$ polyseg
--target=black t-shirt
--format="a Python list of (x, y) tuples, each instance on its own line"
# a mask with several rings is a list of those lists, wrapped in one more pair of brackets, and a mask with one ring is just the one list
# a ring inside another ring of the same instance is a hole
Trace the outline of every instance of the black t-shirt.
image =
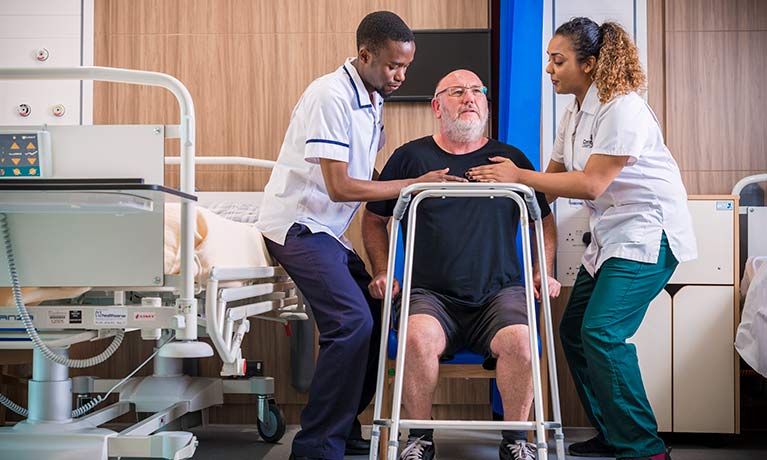
[[(521, 272), (515, 241), (519, 220), (519, 210), (515, 202), (508, 198), (430, 198), (422, 201), (418, 208), (412, 286), (436, 291), (458, 304), (471, 308), (484, 303), (501, 288), (521, 284)], [(431, 135), (405, 144), (396, 150), (385, 166), (378, 180), (391, 180), (418, 177), (430, 171), (449, 167), (449, 174), (461, 177), (472, 167), (491, 163), (489, 157), (502, 156), (511, 159), (518, 167), (533, 170), (533, 166), (520, 150), (512, 146), (490, 139), (486, 145), (476, 151), (461, 155), (448, 154), (438, 146)], [(391, 216), (396, 200), (367, 203), (367, 210), (382, 216)], [(543, 217), (551, 212), (543, 194), (536, 193)], [(402, 234), (404, 238), (408, 218), (407, 213), (402, 221)]]

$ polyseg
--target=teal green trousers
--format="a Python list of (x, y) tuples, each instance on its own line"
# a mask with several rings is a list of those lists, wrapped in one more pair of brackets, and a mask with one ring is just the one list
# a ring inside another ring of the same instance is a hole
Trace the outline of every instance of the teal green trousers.
[(647, 398), (639, 368), (635, 345), (625, 342), (638, 330), (650, 303), (667, 283), (678, 264), (669, 247), (665, 234), (663, 234), (658, 262), (653, 265), (614, 257), (604, 262), (593, 278), (581, 266), (560, 326), (560, 336), (567, 361), (581, 402), (600, 439), (615, 448), (617, 458), (650, 456), (664, 452), (665, 444), (657, 435), (657, 423)]

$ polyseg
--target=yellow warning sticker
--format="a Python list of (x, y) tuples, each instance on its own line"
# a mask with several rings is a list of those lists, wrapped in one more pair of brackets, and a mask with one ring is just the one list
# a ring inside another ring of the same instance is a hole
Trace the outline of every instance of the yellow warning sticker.
[(19, 158), (11, 158), (11, 161), (15, 164), (13, 165), (18, 165), (21, 159)]
[(36, 149), (35, 145), (31, 142), (29, 142), (26, 147), (27, 150), (32, 150)]
[(28, 162), (32, 165), (34, 165), (37, 159), (35, 158), (28, 158)]
[(15, 142), (13, 142), (10, 148), (12, 150), (18, 150), (20, 149), (19, 145)]

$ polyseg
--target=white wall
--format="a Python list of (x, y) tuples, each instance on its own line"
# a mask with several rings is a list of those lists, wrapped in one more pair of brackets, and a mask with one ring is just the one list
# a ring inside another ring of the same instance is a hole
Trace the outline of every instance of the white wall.
[(574, 17), (584, 16), (590, 18), (599, 24), (607, 20), (620, 23), (633, 37), (639, 49), (643, 67), (647, 72), (647, 25), (646, 0), (544, 0), (544, 22), (542, 42), (542, 50), (544, 67), (541, 71), (542, 79), (542, 137), (541, 168), (545, 170), (550, 158), (551, 151), (555, 137), (557, 124), (565, 108), (570, 102), (574, 96), (570, 95), (556, 95), (550, 82), (550, 77), (545, 71), (545, 67), (548, 62), (548, 57), (546, 53), (549, 41), (558, 26)]
[[(0, 67), (70, 67), (93, 64), (93, 0), (0, 0)], [(0, 81), (0, 125), (92, 124), (92, 82), (66, 81)], [(18, 106), (25, 103), (32, 109), (28, 117), (19, 116)], [(62, 116), (54, 116), (54, 107), (59, 105), (65, 109)], [(38, 53), (47, 50), (47, 60), (38, 60)]]

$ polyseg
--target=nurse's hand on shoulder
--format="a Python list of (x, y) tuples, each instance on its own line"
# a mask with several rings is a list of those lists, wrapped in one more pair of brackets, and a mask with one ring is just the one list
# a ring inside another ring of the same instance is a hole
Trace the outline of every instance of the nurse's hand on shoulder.
[(467, 179), (460, 177), (448, 174), (450, 168), (443, 168), (443, 169), (431, 171), (427, 173), (422, 175), (415, 179), (414, 183), (442, 182), (467, 182)]
[[(371, 281), (368, 286), (369, 291), (372, 297), (376, 299), (383, 299), (386, 291), (386, 271), (375, 275)], [(392, 298), (396, 297), (396, 296), (400, 291), (399, 281), (395, 278), (393, 280), (392, 294)]]
[[(561, 289), (561, 284), (554, 278), (550, 276), (547, 276), (549, 298), (556, 298), (559, 296)], [(534, 276), (533, 282), (534, 286), (534, 295), (537, 301), (541, 299), (541, 281), (540, 272), (536, 272)]]
[(480, 182), (519, 182), (519, 169), (510, 159), (503, 157), (492, 157), (488, 159), (495, 164), (473, 167), (467, 172), (467, 176), (470, 180)]

